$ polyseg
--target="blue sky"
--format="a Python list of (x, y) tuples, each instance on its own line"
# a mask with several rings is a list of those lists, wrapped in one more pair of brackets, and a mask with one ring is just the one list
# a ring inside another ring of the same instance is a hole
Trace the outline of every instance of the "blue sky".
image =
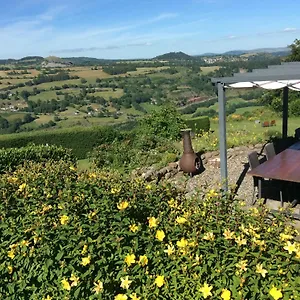
[(149, 58), (171, 51), (182, 51), (190, 55), (201, 54), (207, 52), (221, 52), (240, 49), (251, 49), (269, 47), (284, 47), (293, 42), (295, 38), (300, 38), (300, 20), (299, 16), (300, 0), (287, 0), (283, 2), (278, 0), (172, 0), (23, 0), (0, 0), (0, 58), (18, 58), (29, 55), (38, 55), (45, 56), (54, 55), (62, 57), (73, 56), (86, 56), (102, 58)]

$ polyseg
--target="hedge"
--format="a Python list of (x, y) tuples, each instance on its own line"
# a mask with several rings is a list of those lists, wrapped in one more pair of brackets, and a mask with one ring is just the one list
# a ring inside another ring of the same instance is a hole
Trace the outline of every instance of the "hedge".
[(37, 145), (46, 144), (61, 146), (67, 148), (72, 149), (75, 156), (79, 159), (86, 158), (86, 154), (91, 151), (94, 147), (104, 143), (109, 143), (116, 139), (122, 139), (122, 134), (116, 129), (108, 126), (106, 127), (78, 128), (78, 127), (63, 129), (59, 129), (52, 131), (44, 131), (6, 135), (0, 136), (0, 148), (18, 148), (26, 146), (33, 143)]
[(26, 147), (18, 148), (0, 149), (0, 173), (3, 173), (10, 170), (10, 171), (14, 170), (17, 166), (21, 165), (26, 162), (32, 161), (33, 162), (38, 162), (57, 161), (62, 160), (66, 162), (70, 162), (75, 163), (76, 159), (71, 150), (60, 147), (53, 145), (48, 146), (46, 145), (40, 145), (38, 146), (32, 145)]
[(193, 132), (197, 133), (203, 131), (209, 131), (210, 127), (210, 122), (209, 117), (205, 116), (201, 117), (185, 120), (186, 125), (190, 128), (191, 128)]

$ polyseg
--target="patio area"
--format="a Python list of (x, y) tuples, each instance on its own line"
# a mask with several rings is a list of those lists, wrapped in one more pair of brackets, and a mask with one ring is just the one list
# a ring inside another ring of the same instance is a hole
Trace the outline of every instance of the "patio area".
[[(227, 88), (261, 88), (269, 90), (282, 89), (282, 141), (288, 140), (288, 103), (289, 89), (296, 91), (300, 91), (300, 62), (294, 62), (292, 63), (285, 63), (275, 66), (270, 66), (265, 69), (255, 69), (251, 72), (245, 73), (236, 73), (231, 77), (211, 78), (212, 82), (217, 88), (219, 107), (219, 123), (220, 145), (220, 166), (221, 180), (224, 190), (228, 190), (228, 186), (232, 180), (228, 165), (228, 159), (226, 136), (226, 101), (225, 94)], [(290, 184), (296, 191), (292, 197), (297, 197), (297, 186), (300, 182), (300, 149), (285, 149), (291, 146), (290, 144), (277, 151), (273, 151), (275, 157), (265, 162), (258, 162), (249, 174), (258, 182), (258, 196), (262, 198), (262, 183), (264, 179), (276, 181), (279, 185)], [(280, 195), (282, 206), (289, 205), (290, 200), (280, 189)], [(248, 171), (250, 165), (244, 164), (244, 169), (242, 173), (245, 181), (245, 175)], [(292, 198), (294, 206), (299, 206), (295, 199)], [(242, 188), (242, 181), (240, 176), (239, 183), (240, 181), (239, 189)], [(260, 152), (256, 151), (258, 154), (262, 154), (263, 148)], [(253, 183), (252, 177), (248, 176)], [(255, 152), (251, 151), (253, 155), (255, 156)], [(244, 160), (250, 154), (248, 153)], [(296, 138), (292, 144), (296, 142)]]

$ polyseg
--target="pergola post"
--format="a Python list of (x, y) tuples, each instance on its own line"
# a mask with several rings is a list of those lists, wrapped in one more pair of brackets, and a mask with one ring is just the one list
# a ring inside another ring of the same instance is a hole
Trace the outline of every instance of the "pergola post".
[(282, 128), (282, 137), (283, 139), (287, 138), (288, 134), (288, 89), (289, 91), (288, 87), (284, 87), (283, 90), (283, 111)]
[(218, 93), (219, 115), (219, 138), (220, 158), (221, 180), (223, 187), (223, 188), (226, 192), (228, 189), (228, 181), (227, 176), (228, 178), (227, 165), (227, 152), (226, 131), (226, 110), (225, 91), (224, 86), (222, 83), (218, 82), (217, 87), (218, 85)]

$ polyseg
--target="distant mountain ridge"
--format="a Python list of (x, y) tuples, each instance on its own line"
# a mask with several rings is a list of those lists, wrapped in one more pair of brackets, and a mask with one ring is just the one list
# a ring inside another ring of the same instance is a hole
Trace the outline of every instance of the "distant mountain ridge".
[(291, 52), (290, 48), (286, 47), (279, 47), (275, 48), (260, 48), (249, 50), (233, 50), (222, 53), (206, 53), (198, 55), (195, 56), (209, 56), (228, 55), (239, 56), (245, 54), (255, 54), (255, 53), (259, 54), (264, 53), (268, 53), (274, 55), (287, 55)]

